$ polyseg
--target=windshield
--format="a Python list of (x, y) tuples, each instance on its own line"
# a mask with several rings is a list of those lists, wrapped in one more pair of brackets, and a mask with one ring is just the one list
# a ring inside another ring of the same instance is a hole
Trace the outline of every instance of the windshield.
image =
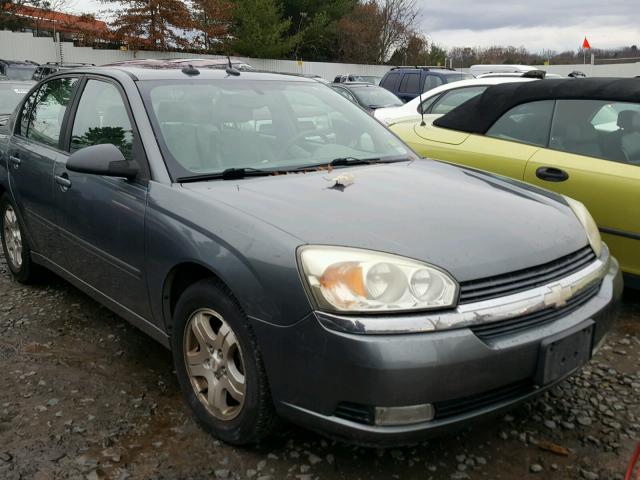
[(36, 68), (35, 66), (8, 66), (5, 73), (9, 80), (31, 80)]
[(316, 82), (282, 81), (254, 81), (235, 78), (217, 80), (144, 81), (139, 84), (168, 167), (173, 178), (216, 173), (232, 168), (289, 169), (328, 163), (337, 158), (370, 159), (415, 158), (414, 154), (399, 140), (365, 112), (326, 86)]
[(20, 101), (28, 92), (30, 88), (29, 86), (25, 86), (8, 83), (4, 83), (0, 82), (0, 114), (11, 114)]
[(403, 103), (397, 96), (385, 89), (380, 87), (365, 87), (361, 88), (352, 88), (351, 91), (358, 99), (362, 104), (372, 108), (399, 106), (403, 105)]

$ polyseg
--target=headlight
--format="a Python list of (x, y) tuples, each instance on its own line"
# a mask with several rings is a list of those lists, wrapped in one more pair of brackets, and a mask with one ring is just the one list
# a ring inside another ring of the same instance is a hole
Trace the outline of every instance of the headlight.
[(346, 247), (318, 246), (305, 246), (300, 249), (299, 256), (302, 275), (319, 309), (341, 312), (360, 313), (368, 313), (433, 309), (454, 306), (457, 296), (457, 283), (445, 272), (433, 266), (417, 261), (394, 255)]
[(589, 242), (597, 257), (601, 255), (602, 244), (600, 233), (596, 223), (586, 207), (581, 202), (565, 196), (565, 199), (586, 231)]

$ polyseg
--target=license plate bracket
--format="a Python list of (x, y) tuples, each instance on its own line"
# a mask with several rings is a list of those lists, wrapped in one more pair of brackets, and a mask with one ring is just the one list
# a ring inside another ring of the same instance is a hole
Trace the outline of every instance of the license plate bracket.
[(590, 319), (568, 330), (547, 338), (541, 342), (535, 381), (537, 385), (543, 386), (558, 380), (586, 363), (591, 359), (592, 353), (595, 322)]

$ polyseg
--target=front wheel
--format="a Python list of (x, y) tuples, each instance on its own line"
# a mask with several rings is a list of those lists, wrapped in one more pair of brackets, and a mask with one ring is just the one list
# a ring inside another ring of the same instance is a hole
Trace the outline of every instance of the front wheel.
[(32, 262), (31, 255), (31, 250), (26, 238), (15, 208), (8, 195), (4, 194), (0, 199), (0, 230), (3, 250), (5, 259), (10, 270), (14, 277), (21, 283), (29, 283), (37, 279), (37, 266)]
[(245, 316), (226, 291), (213, 280), (202, 280), (188, 288), (183, 294), (176, 305), (171, 343), (175, 368), (185, 399), (204, 428), (225, 442), (239, 445), (256, 442), (271, 432), (275, 419), (267, 379), (257, 346)]

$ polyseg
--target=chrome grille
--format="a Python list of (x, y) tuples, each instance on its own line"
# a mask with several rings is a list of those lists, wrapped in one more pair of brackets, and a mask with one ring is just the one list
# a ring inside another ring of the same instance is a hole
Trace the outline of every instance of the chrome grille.
[(543, 325), (551, 322), (569, 314), (577, 309), (598, 293), (601, 283), (598, 283), (586, 289), (570, 298), (565, 305), (557, 308), (550, 307), (530, 314), (506, 320), (483, 324), (471, 327), (471, 330), (481, 339), (487, 341), (500, 336), (518, 333), (525, 330)]
[(594, 261), (596, 257), (591, 247), (587, 246), (573, 253), (548, 263), (534, 267), (492, 277), (464, 282), (460, 283), (460, 293), (459, 304), (466, 304), (504, 296), (534, 288), (565, 277), (585, 267)]

